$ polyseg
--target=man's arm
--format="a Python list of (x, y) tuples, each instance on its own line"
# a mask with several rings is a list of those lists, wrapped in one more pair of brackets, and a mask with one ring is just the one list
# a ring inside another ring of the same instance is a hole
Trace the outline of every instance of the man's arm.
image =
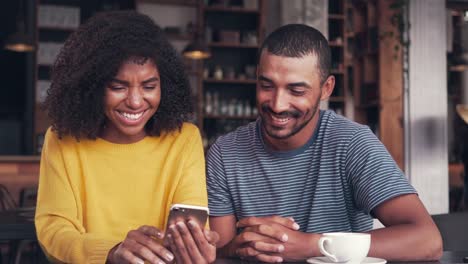
[(218, 248), (222, 248), (226, 246), (236, 235), (236, 219), (234, 215), (228, 215), (226, 216), (210, 216), (209, 220), (210, 228), (211, 230), (215, 231), (219, 234), (220, 238), (218, 242), (217, 241), (217, 246)]
[[(395, 197), (384, 202), (378, 206), (373, 211), (374, 215), (387, 227), (370, 231), (371, 235), (371, 247), (368, 255), (394, 261), (407, 261), (436, 260), (440, 258), (442, 254), (442, 240), (440, 234), (431, 217), (416, 194), (408, 194)], [(317, 242), (321, 234), (308, 233), (302, 233), (286, 227), (267, 218), (253, 218), (245, 218), (238, 222), (238, 226), (249, 230), (256, 226), (265, 225), (269, 225), (278, 232), (281, 231), (288, 235), (288, 240), (282, 243), (285, 247), (284, 251), (276, 253), (263, 252), (266, 254), (280, 256), (283, 260), (292, 261), (302, 260), (309, 257), (321, 255), (319, 252)], [(257, 233), (268, 237), (268, 235), (261, 230), (256, 230)]]
[(416, 194), (408, 194), (399, 196), (386, 201), (376, 207), (373, 211), (374, 215), (387, 227), (371, 231), (371, 246), (369, 255), (395, 261), (436, 260), (440, 258), (442, 254), (442, 240), (439, 232), (431, 217)]
[[(288, 240), (287, 234), (282, 230), (270, 226), (272, 217), (267, 217), (264, 218), (250, 217), (243, 219), (244, 223), (255, 222), (260, 221), (264, 224), (250, 226), (246, 228), (237, 236), (236, 225), (243, 225), (241, 222), (237, 223), (234, 215), (226, 215), (228, 216), (210, 217), (210, 226), (211, 230), (215, 231), (220, 235), (220, 239), (217, 244), (218, 249), (216, 254), (220, 257), (239, 257), (247, 259), (273, 263), (278, 262), (282, 262), (283, 258), (279, 254), (285, 250), (283, 243)], [(286, 218), (282, 218), (278, 221), (286, 226), (282, 226), (285, 230), (288, 227), (293, 228), (294, 221)], [(274, 218), (279, 218), (281, 217), (273, 217)]]
[(369, 255), (383, 258), (389, 260), (434, 260), (440, 258), (442, 251), (442, 244), (441, 237), (432, 219), (417, 196), (416, 191), (410, 184), (382, 143), (378, 139), (369, 129), (358, 129), (354, 134), (348, 145), (344, 168), (354, 195), (354, 203), (359, 210), (372, 214), (384, 224), (386, 228), (371, 231), (371, 247)]

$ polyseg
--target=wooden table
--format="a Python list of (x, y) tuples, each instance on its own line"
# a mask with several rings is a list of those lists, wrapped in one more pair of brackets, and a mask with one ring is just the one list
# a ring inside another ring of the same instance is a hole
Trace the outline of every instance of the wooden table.
[[(468, 251), (464, 251), (456, 252), (445, 251), (442, 257), (439, 261), (408, 262), (386, 262), (389, 264), (434, 264), (443, 263), (441, 264), (450, 263), (464, 263), (463, 261), (464, 257), (468, 257)], [(255, 262), (251, 262), (243, 261), (239, 259), (218, 259), (220, 260), (216, 260), (215, 264), (238, 264), (257, 263)], [(296, 262), (299, 263), (308, 263), (306, 262)]]
[[(37, 240), (34, 223), (34, 208), (19, 208), (19, 209), (10, 211), (0, 212), (0, 240)], [(463, 263), (463, 258), (468, 256), (468, 250), (466, 251), (456, 251), (458, 252), (445, 251), (442, 258), (438, 261), (434, 262), (388, 262), (389, 264), (393, 263), (424, 264), (451, 263)], [(248, 262), (238, 259), (220, 259), (215, 262), (215, 264), (234, 264), (255, 263), (253, 262)]]

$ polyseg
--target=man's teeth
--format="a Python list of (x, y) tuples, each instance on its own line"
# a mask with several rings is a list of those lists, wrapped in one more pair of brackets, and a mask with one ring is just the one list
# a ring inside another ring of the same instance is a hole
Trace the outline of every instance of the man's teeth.
[(129, 113), (121, 112), (121, 115), (128, 119), (135, 120), (139, 119), (143, 114), (145, 112), (137, 113), (138, 114), (133, 114)]
[(275, 121), (282, 122), (282, 123), (286, 122), (290, 120), (290, 118), (280, 118), (273, 116), (272, 117)]

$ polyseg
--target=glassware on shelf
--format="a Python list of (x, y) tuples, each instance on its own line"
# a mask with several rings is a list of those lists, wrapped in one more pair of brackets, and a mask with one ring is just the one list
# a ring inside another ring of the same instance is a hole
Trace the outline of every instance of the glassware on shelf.
[(222, 66), (216, 65), (214, 69), (213, 75), (214, 79), (218, 80), (222, 80), (223, 78), (223, 71), (221, 67)]
[(249, 102), (246, 102), (244, 108), (244, 115), (247, 116), (251, 116), (252, 114), (252, 108)]
[(208, 114), (212, 114), (213, 112), (213, 103), (212, 94), (210, 92), (206, 92), (205, 97), (205, 113)]
[(214, 92), (213, 99), (213, 114), (219, 114), (220, 111), (219, 106), (219, 94), (218, 92)]
[(235, 79), (235, 71), (233, 67), (231, 66), (227, 67), (226, 66), (226, 71), (225, 78), (228, 79)]

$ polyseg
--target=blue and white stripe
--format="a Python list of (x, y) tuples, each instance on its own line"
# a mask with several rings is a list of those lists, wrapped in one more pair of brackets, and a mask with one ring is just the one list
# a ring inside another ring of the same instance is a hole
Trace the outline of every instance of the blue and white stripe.
[(390, 198), (409, 193), (415, 193), (414, 189), (408, 182), (383, 145), (367, 127), (353, 122), (330, 111), (322, 111), (318, 128), (309, 142), (302, 147), (293, 151), (279, 152), (269, 150), (265, 145), (260, 134), (260, 119), (219, 138), (209, 151), (207, 158), (207, 182), (210, 213), (213, 217), (234, 214), (239, 219), (249, 216), (257, 216), (280, 215), (294, 218), (304, 232), (315, 232), (348, 231), (357, 232), (366, 231), (372, 228), (371, 211), (377, 206)]

